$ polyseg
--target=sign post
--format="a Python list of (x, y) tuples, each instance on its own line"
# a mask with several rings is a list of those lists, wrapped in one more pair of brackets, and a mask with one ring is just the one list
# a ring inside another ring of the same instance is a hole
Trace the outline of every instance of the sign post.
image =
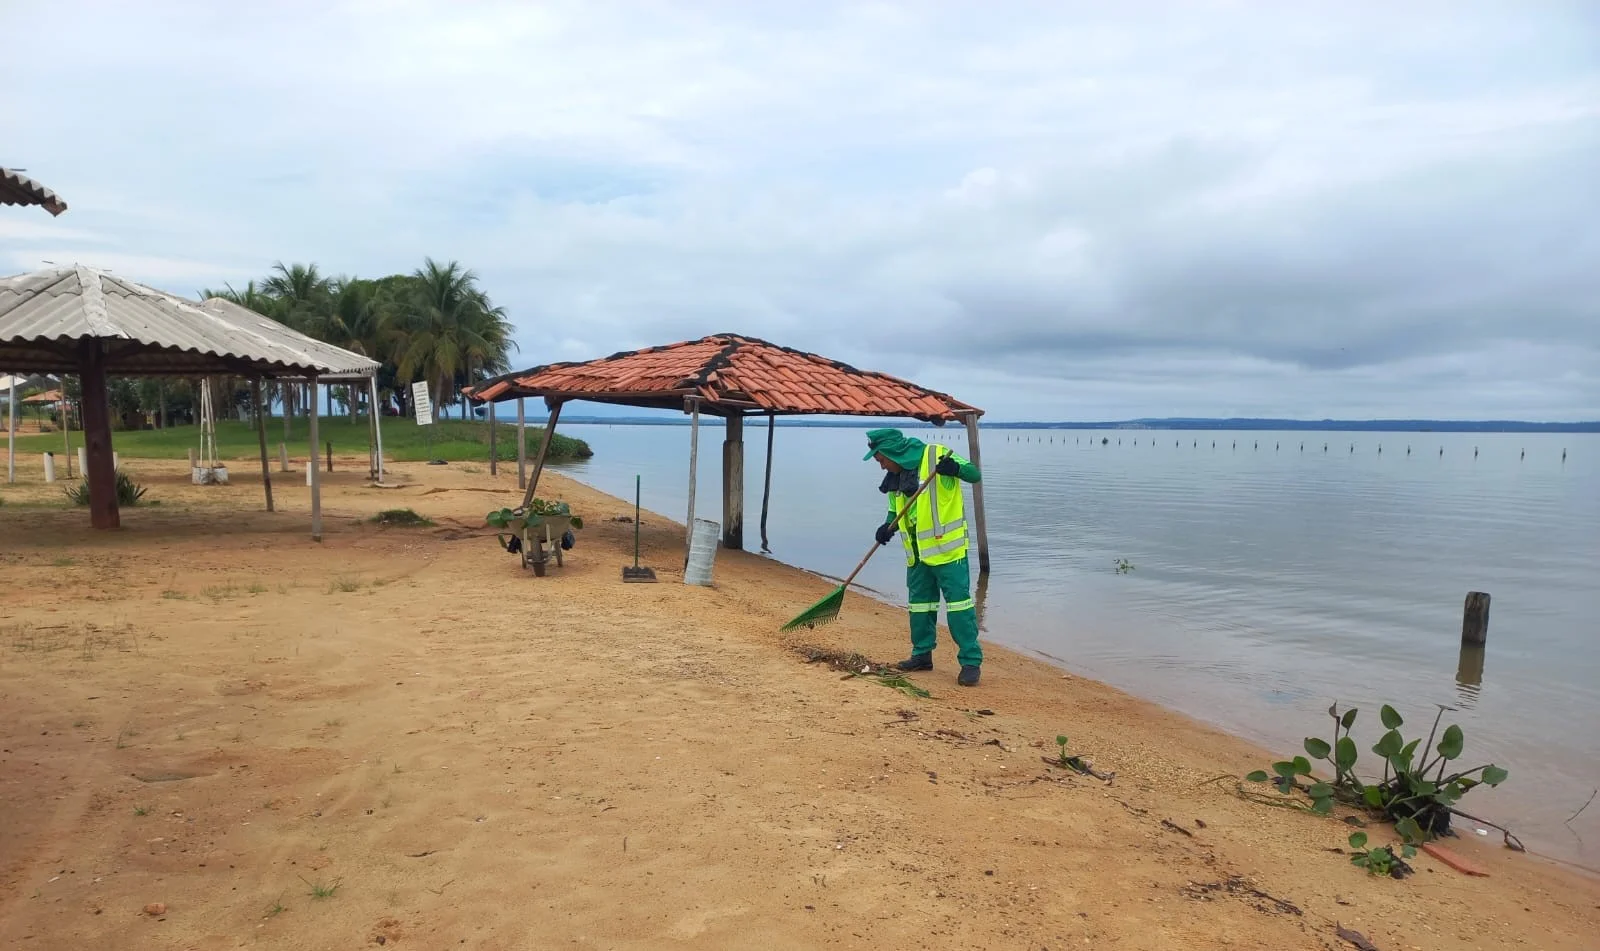
[[(411, 391), (417, 425), (430, 427), (433, 423), (433, 409), (429, 392), (427, 382), (412, 382)], [(439, 465), (444, 464), (443, 460), (432, 459), (433, 429), (428, 429), (427, 452), (430, 458), (428, 465)]]

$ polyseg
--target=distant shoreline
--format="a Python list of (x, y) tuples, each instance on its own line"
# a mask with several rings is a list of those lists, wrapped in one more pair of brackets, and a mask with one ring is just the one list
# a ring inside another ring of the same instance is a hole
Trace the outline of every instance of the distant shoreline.
[[(1390, 420), (1301, 420), (1244, 418), (1221, 419), (1173, 418), (1096, 422), (983, 421), (982, 428), (990, 430), (1125, 430), (1385, 432), (1484, 433), (1600, 433), (1600, 421), (1557, 423), (1514, 421)], [(902, 428), (931, 429), (932, 425), (919, 422), (895, 422), (817, 417), (782, 417), (776, 425), (786, 427), (859, 429), (882, 425), (898, 425)], [(691, 422), (687, 417), (600, 417), (568, 416), (560, 421), (566, 425), (686, 426)], [(702, 425), (721, 426), (720, 417), (702, 417)], [(959, 428), (955, 423), (944, 428)]]

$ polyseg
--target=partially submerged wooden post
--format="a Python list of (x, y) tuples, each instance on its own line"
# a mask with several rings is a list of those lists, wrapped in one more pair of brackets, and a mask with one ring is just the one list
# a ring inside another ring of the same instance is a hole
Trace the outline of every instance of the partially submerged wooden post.
[[(990, 558), (984, 504), (983, 482), (981, 478), (972, 488), (980, 574), (987, 574), (990, 569)], [(967, 433), (970, 462), (981, 471), (982, 467), (979, 441), (978, 418), (976, 413), (967, 413), (963, 415)]]
[(1469, 592), (1465, 600), (1462, 636), (1462, 644), (1468, 646), (1481, 646), (1486, 645), (1491, 595), (1483, 592)]
[(114, 463), (112, 455), (104, 344), (96, 338), (81, 341), (79, 349), (82, 421), (88, 467), (84, 474), (89, 483), (91, 525), (97, 529), (115, 529), (120, 527), (120, 515), (116, 496)]
[(725, 436), (723, 444), (723, 463), (722, 470), (723, 492), (723, 547), (730, 550), (743, 550), (743, 497), (744, 491), (743, 416), (735, 409), (725, 419)]
[(775, 420), (775, 414), (769, 412), (765, 467), (765, 471), (760, 522), (761, 548), (763, 553), (771, 553), (767, 532), (767, 522), (771, 483)]
[(686, 401), (686, 409), (691, 413), (691, 445), (685, 541), (685, 565), (687, 565), (689, 549), (692, 540), (696, 495), (699, 417), (700, 403), (699, 398), (689, 397)]
[(525, 489), (527, 484), (526, 461), (525, 404), (525, 398), (518, 396), (517, 405), (517, 454), (518, 476), (518, 489)]
[(521, 506), (525, 509), (532, 503), (540, 476), (549, 452), (563, 403), (559, 401), (551, 402), (547, 401), (550, 410), (540, 448), (536, 458), (533, 472), (528, 482)]
[(265, 497), (266, 511), (274, 512), (268, 445), (266, 434), (266, 417), (263, 403), (261, 382), (259, 378), (251, 379), (251, 392), (260, 449), (260, 457)]
[(320, 488), (321, 482), (318, 461), (318, 404), (315, 391), (316, 377), (311, 377), (309, 408), (309, 446), (308, 475), (311, 499), (312, 539), (319, 543), (322, 539), (322, 526)]

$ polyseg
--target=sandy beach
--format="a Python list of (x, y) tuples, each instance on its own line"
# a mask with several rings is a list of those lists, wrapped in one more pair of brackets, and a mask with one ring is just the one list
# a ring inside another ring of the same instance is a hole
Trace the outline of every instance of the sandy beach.
[[(1406, 881), (1368, 877), (1342, 854), (1349, 825), (1242, 801), (1229, 781), (1278, 757), (1198, 722), (989, 643), (982, 687), (956, 688), (953, 648), (943, 637), (933, 673), (912, 676), (932, 697), (918, 698), (808, 659), (818, 649), (895, 660), (907, 651), (904, 612), (852, 594), (837, 625), (782, 635), (778, 626), (830, 589), (829, 582), (749, 553), (720, 553), (714, 589), (682, 585), (682, 524), (646, 512), (643, 555), (661, 583), (622, 585), (619, 568), (631, 560), (631, 506), (548, 472), (539, 495), (567, 500), (587, 523), (564, 567), (536, 579), (496, 545), (483, 512), (517, 502), (514, 467), (392, 465), (392, 489), (367, 486), (363, 459), (341, 458), (324, 491), (325, 541), (308, 538), (308, 491), (299, 471), (276, 479), (279, 513), (265, 514), (253, 465), (237, 462), (231, 487), (191, 487), (183, 463), (123, 460), (159, 504), (124, 510), (121, 533), (91, 533), (84, 511), (26, 504), (60, 499), (25, 459), (19, 487), (0, 486), (0, 714), (6, 724), (0, 781), (0, 948), (814, 948), (1356, 948), (1337, 929), (1359, 932), (1381, 951), (1497, 948), (1592, 949), (1600, 932), (1600, 879), (1474, 836), (1447, 845), (1489, 874), (1471, 878), (1424, 854)], [(1109, 784), (1046, 766), (1058, 734), (1114, 780)], [(429, 528), (380, 528), (369, 516), (405, 506), (433, 520)]]

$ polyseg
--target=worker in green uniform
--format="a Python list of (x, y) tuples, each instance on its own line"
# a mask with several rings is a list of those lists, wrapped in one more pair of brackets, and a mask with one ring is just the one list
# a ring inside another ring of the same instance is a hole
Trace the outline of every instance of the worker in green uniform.
[[(981, 478), (979, 469), (944, 446), (926, 444), (895, 429), (874, 429), (867, 433), (869, 448), (864, 459), (875, 459), (887, 474), (878, 488), (889, 497), (888, 519), (875, 531), (878, 544), (885, 545), (902, 530), (906, 561), (912, 655), (896, 665), (903, 671), (932, 671), (932, 654), (937, 642), (937, 619), (942, 594), (950, 633), (956, 644), (960, 669), (957, 684), (974, 687), (979, 681), (982, 657), (975, 606), (970, 591), (967, 533), (961, 482), (977, 484)], [(896, 520), (918, 488), (936, 472), (937, 476), (915, 502), (903, 520)]]

